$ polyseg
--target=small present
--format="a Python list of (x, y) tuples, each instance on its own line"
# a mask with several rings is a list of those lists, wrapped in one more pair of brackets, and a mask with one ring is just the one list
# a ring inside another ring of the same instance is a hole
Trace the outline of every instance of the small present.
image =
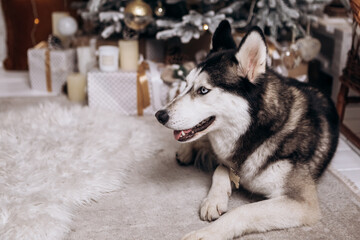
[(75, 63), (75, 49), (59, 50), (48, 50), (46, 42), (41, 42), (33, 48), (28, 50), (28, 60), (30, 80), (31, 88), (38, 90), (56, 93), (60, 93), (64, 84), (65, 84), (67, 76), (69, 73), (74, 71)]
[(160, 78), (160, 70), (157, 64), (151, 61), (147, 61), (140, 64), (137, 72), (122, 71), (110, 72), (102, 72), (97, 69), (95, 69), (89, 72), (87, 77), (88, 101), (90, 107), (95, 107), (104, 108), (120, 112), (126, 115), (133, 115), (154, 114), (159, 109), (165, 105), (167, 101), (167, 95), (169, 88)]

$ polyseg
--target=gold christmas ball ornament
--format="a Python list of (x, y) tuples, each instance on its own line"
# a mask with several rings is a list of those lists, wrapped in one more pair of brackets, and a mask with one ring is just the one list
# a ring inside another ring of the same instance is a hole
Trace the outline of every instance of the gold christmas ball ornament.
[(161, 1), (158, 1), (157, 6), (156, 6), (154, 11), (155, 15), (159, 17), (163, 17), (165, 14), (165, 10), (163, 6), (162, 5)]
[(291, 44), (291, 45), (282, 55), (282, 60), (285, 67), (290, 70), (295, 68), (299, 66), (302, 60), (300, 52), (295, 44)]
[(277, 50), (275, 44), (269, 40), (266, 40), (266, 42), (268, 50), (268, 54), (271, 58), (273, 55), (274, 51), (275, 51)]
[(126, 6), (125, 11), (125, 16), (124, 21), (127, 27), (128, 27), (134, 30), (143, 30), (152, 20), (152, 11), (150, 6), (146, 3), (141, 0), (135, 0), (133, 1), (132, 1)]

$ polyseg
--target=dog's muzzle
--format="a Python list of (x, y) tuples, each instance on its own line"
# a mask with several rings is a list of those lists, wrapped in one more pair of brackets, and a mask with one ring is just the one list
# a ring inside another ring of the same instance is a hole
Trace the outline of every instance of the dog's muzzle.
[(169, 118), (169, 116), (166, 110), (160, 110), (156, 112), (155, 116), (160, 123), (164, 125), (165, 124), (168, 122)]

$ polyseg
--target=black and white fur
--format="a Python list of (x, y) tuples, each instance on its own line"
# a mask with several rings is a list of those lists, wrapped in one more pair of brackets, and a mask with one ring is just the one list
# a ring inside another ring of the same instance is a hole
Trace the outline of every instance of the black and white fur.
[[(222, 21), (214, 34), (210, 53), (206, 60), (191, 71), (187, 78), (187, 87), (177, 98), (156, 114), (159, 121), (167, 127), (175, 130), (175, 138), (184, 142), (177, 156), (180, 162), (187, 163), (192, 161), (193, 151), (207, 148), (214, 152), (219, 165), (214, 173), (210, 190), (200, 207), (200, 219), (211, 221), (220, 218), (207, 227), (187, 234), (182, 240), (191, 240), (195, 239), (210, 240), (232, 239), (250, 232), (260, 232), (316, 223), (320, 217), (316, 188), (316, 182), (323, 172), (333, 156), (338, 142), (338, 117), (332, 101), (316, 90), (305, 84), (280, 76), (266, 66), (267, 49), (263, 33), (257, 26), (249, 31), (237, 49), (232, 38), (230, 26), (227, 21)], [(228, 212), (228, 200), (232, 190), (230, 171), (240, 177), (239, 183), (247, 190), (264, 195), (268, 199), (241, 206)], [(194, 130), (201, 125), (207, 127), (198, 132)]]

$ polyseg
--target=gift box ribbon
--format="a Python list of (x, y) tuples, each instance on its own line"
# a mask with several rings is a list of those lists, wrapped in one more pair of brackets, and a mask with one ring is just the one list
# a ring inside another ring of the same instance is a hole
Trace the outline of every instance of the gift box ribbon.
[(47, 90), (48, 92), (52, 92), (51, 72), (50, 59), (50, 52), (48, 48), (48, 44), (44, 41), (42, 41), (35, 45), (34, 49), (40, 49), (45, 48), (45, 66), (46, 80), (46, 84)]
[(137, 107), (138, 115), (141, 116), (143, 115), (143, 110), (150, 105), (150, 97), (148, 83), (148, 79), (146, 74), (146, 70), (148, 70), (149, 66), (147, 62), (143, 61), (139, 66), (138, 68), (137, 75)]

